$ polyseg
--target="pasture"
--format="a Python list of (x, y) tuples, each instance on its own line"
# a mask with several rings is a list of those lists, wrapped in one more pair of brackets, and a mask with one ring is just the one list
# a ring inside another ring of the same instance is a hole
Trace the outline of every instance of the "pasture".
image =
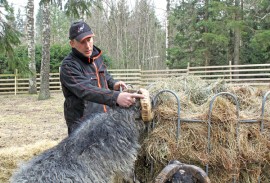
[(38, 95), (0, 95), (0, 168), (0, 182), (3, 183), (8, 182), (8, 179), (14, 169), (21, 160), (26, 160), (39, 153), (55, 145), (60, 141), (67, 136), (67, 129), (64, 118), (63, 111), (63, 106), (64, 98), (61, 92), (53, 92), (49, 100), (39, 101), (37, 99)]

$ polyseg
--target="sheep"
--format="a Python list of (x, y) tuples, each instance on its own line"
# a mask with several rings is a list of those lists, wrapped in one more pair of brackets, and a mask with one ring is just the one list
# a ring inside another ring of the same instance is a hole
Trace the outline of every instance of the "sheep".
[(210, 180), (204, 170), (201, 169), (201, 168), (194, 165), (190, 165), (182, 163), (176, 160), (173, 160), (169, 162), (169, 163), (159, 174), (155, 179), (154, 183), (210, 183)]
[(15, 172), (11, 178), (11, 183), (72, 183), (108, 183), (113, 182), (114, 177), (120, 175), (126, 180), (130, 180), (131, 176), (133, 176), (134, 164), (140, 147), (139, 140), (140, 135), (143, 131), (144, 127), (142, 120), (138, 118), (140, 111), (137, 105), (129, 108), (116, 107), (110, 110), (106, 113), (100, 113), (96, 115), (88, 117), (86, 121), (68, 137), (63, 140), (59, 144), (35, 157), (25, 164), (24, 164)]

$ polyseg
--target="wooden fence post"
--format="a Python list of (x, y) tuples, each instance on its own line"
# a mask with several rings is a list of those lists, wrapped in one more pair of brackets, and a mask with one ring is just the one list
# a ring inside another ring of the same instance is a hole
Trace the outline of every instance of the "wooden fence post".
[(142, 74), (141, 65), (139, 65), (139, 69), (140, 77), (139, 75), (140, 78), (139, 85), (142, 86)]
[[(187, 67), (186, 76), (190, 75), (189, 74), (190, 66), (190, 62), (187, 63)], [(187, 77), (185, 77), (185, 83), (184, 88), (186, 92), (187, 89)]]
[(14, 91), (15, 96), (17, 93), (17, 83), (18, 75), (18, 71), (19, 70), (15, 69), (15, 74), (14, 78), (15, 82), (14, 85), (15, 83)]
[(189, 75), (189, 73), (190, 63), (188, 61), (187, 66), (187, 70), (186, 74)]
[(60, 79), (60, 75), (61, 67), (59, 67), (59, 74), (58, 72), (59, 76), (58, 74), (59, 80), (59, 89), (62, 90), (61, 82)]
[(230, 77), (229, 82), (231, 85), (232, 79), (232, 69), (231, 65), (232, 67), (231, 63), (233, 62), (229, 61), (229, 67), (230, 65), (229, 70), (230, 70), (229, 74), (230, 72)]

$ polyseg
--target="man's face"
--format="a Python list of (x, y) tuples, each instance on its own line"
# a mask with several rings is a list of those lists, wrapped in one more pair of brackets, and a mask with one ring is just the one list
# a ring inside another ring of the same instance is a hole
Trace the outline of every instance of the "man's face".
[(76, 49), (86, 57), (90, 57), (92, 55), (93, 49), (93, 37), (89, 37), (84, 39), (80, 42), (78, 42), (78, 41), (74, 39), (70, 41), (70, 43), (71, 47)]

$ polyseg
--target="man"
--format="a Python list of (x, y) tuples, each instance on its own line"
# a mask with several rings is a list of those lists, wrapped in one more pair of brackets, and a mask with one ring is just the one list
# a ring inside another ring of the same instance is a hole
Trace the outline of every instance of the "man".
[(143, 95), (137, 94), (132, 94), (124, 92), (119, 93), (120, 87), (126, 88), (126, 84), (122, 81), (118, 81), (114, 80), (107, 70), (102, 58), (102, 51), (97, 47), (93, 45), (93, 39), (94, 35), (90, 27), (84, 21), (80, 21), (72, 24), (69, 31), (70, 44), (72, 48), (71, 53), (63, 59), (60, 72), (60, 79), (65, 100), (64, 105), (64, 114), (68, 129), (69, 136), (80, 124), (81, 119), (86, 115), (103, 112), (107, 112), (109, 108), (118, 104), (123, 107), (128, 107), (134, 103), (136, 98), (143, 98)]

